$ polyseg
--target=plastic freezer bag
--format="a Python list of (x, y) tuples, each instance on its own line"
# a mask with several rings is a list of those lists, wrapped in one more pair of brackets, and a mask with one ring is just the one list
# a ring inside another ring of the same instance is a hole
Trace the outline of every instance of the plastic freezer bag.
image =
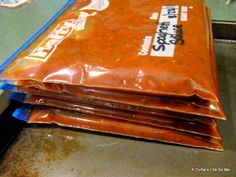
[[(33, 81), (24, 81), (18, 82), (18, 85), (21, 85), (25, 87), (35, 87), (33, 88), (26, 88), (30, 90), (29, 91), (35, 88), (41, 89), (42, 90), (55, 92), (60, 93), (67, 93), (79, 98), (77, 99), (80, 101), (84, 98), (88, 98), (105, 101), (120, 103), (126, 104), (160, 109), (167, 110), (175, 112), (182, 112), (186, 113), (206, 116), (218, 118), (225, 119), (225, 118), (221, 104), (218, 102), (211, 102), (204, 100), (198, 99), (194, 97), (185, 98), (175, 97), (157, 96), (144, 94), (136, 94), (128, 92), (114, 91), (109, 90), (105, 89), (94, 88), (90, 88), (60, 84), (51, 84)], [(208, 15), (209, 21), (208, 19), (209, 32), (210, 50), (212, 65), (211, 69), (214, 76), (214, 81), (218, 93), (218, 84), (216, 66), (216, 62), (213, 41), (211, 25), (210, 20), (210, 16)], [(26, 91), (22, 88), (16, 89), (22, 91), (20, 90)], [(47, 92), (49, 97), (51, 92)], [(210, 12), (207, 10), (208, 14)]]
[(41, 92), (50, 96), (53, 92), (65, 94), (78, 99), (78, 101), (85, 99), (91, 99), (99, 101), (105, 101), (113, 103), (117, 103), (148, 108), (156, 110), (163, 110), (183, 113), (190, 114), (199, 115), (217, 118), (221, 119), (225, 119), (225, 115), (224, 115), (222, 107), (219, 103), (213, 103), (205, 100), (201, 100), (195, 97), (186, 98), (174, 97), (158, 96), (142, 94), (138, 94), (123, 92), (106, 90), (104, 89), (92, 88), (88, 88), (75, 86), (71, 86), (63, 84), (48, 84), (31, 81), (25, 81), (19, 83), (24, 87), (16, 87), (15, 90), (21, 92)]
[[(179, 120), (185, 120), (185, 121), (201, 123), (202, 124), (213, 125), (215, 121), (208, 117), (193, 115), (186, 114), (180, 113), (176, 113), (169, 111), (160, 110), (156, 110), (140, 107), (122, 104), (102, 101), (98, 101), (91, 99), (79, 98), (81, 97), (76, 98), (73, 96), (66, 94), (60, 94), (52, 92), (48, 94), (49, 93), (41, 90), (36, 90), (32, 89), (32, 90), (25, 92), (24, 93), (37, 95), (38, 96), (48, 97), (58, 99), (62, 101), (72, 101), (77, 103), (78, 104), (84, 104), (92, 106), (97, 106), (102, 107), (105, 109), (115, 109), (123, 111), (135, 112), (139, 114), (157, 115), (158, 116), (166, 117)], [(21, 97), (19, 98), (24, 100), (25, 96), (25, 94), (22, 95), (24, 96), (18, 96)], [(13, 99), (15, 98), (16, 93), (13, 93)], [(17, 94), (21, 95), (20, 93)]]
[(141, 0), (137, 1), (129, 0), (125, 1), (115, 0), (103, 0), (95, 1), (78, 0), (59, 17), (43, 34), (24, 51), (18, 55), (14, 61), (3, 71), (1, 78), (3, 80), (11, 81), (15, 83), (20, 80), (32, 80), (49, 83), (55, 83), (121, 90), (159, 95), (184, 96), (191, 96), (196, 95), (201, 98), (218, 102), (217, 92), (212, 71), (211, 55), (209, 51), (209, 33), (207, 11), (203, 0), (179, 0), (163, 1)]
[(99, 116), (85, 114), (62, 110), (58, 109), (54, 109), (47, 107), (35, 107), (32, 112), (26, 109), (20, 109), (16, 110), (13, 116), (21, 120), (25, 120), (30, 123), (58, 124), (58, 125), (62, 126), (78, 128), (95, 131), (121, 135), (139, 138), (143, 138), (153, 140), (189, 146), (203, 148), (220, 151), (223, 151), (223, 148), (221, 140), (204, 136), (196, 135), (169, 129), (151, 126), (144, 125), (139, 123), (135, 123), (122, 120), (122, 121)]
[(195, 122), (183, 121), (173, 119), (169, 119), (168, 117), (157, 116), (139, 113), (127, 111), (117, 110), (119, 109), (106, 108), (98, 106), (94, 106), (67, 101), (45, 97), (32, 95), (29, 95), (24, 98), (24, 103), (36, 105), (50, 106), (53, 107), (73, 111), (106, 117), (133, 122), (141, 123), (154, 126), (167, 128), (176, 130), (183, 131), (195, 134), (199, 134), (216, 138), (221, 140), (217, 127), (215, 126), (216, 122), (213, 120), (211, 124), (207, 125), (201, 124)]

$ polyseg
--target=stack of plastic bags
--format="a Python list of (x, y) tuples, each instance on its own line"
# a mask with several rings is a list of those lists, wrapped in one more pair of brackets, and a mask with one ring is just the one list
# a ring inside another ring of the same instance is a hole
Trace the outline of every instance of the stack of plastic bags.
[(161, 141), (166, 142), (223, 151), (222, 141), (217, 126), (216, 119), (226, 119), (219, 101), (216, 63), (209, 12), (202, 0), (173, 0), (165, 1), (143, 0), (136, 1), (130, 0), (123, 1), (117, 0), (76, 0), (69, 8), (46, 29), (39, 37), (16, 56), (4, 63), (1, 74), (1, 79), (4, 83), (1, 89), (13, 91), (10, 98), (26, 103), (23, 107), (14, 112), (15, 117), (31, 123), (40, 123), (53, 124), (115, 134)]

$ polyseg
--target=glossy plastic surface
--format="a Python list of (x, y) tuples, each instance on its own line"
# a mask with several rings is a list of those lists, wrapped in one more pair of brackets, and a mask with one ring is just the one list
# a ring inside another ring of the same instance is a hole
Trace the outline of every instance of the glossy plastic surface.
[[(77, 0), (49, 29), (30, 46), (17, 57), (2, 74), (2, 79), (10, 81), (27, 80), (32, 80), (50, 83), (59, 83), (117, 90), (124, 90), (132, 92), (137, 92), (160, 95), (183, 96), (191, 96), (196, 95), (207, 100), (218, 101), (217, 90), (215, 87), (213, 75), (211, 71), (211, 56), (209, 52), (209, 41), (207, 13), (203, 1), (199, 0), (190, 1), (186, 0), (156, 1), (147, 0), (133, 1), (129, 0), (125, 1), (113, 0), (114, 1), (103, 0), (102, 3), (95, 8), (91, 8), (91, 4), (98, 1)], [(155, 40), (159, 40), (156, 31), (163, 23), (154, 18), (156, 14), (167, 16), (168, 20), (177, 20), (174, 25), (167, 28), (174, 33), (161, 43), (169, 43), (164, 46), (160, 47), (166, 55), (169, 52), (164, 49), (173, 46), (173, 55), (167, 57), (162, 53), (158, 55), (157, 46), (155, 46)], [(143, 43), (147, 36), (152, 38), (153, 44), (150, 49), (152, 54), (147, 53), (143, 56)], [(181, 20), (182, 10), (187, 8), (187, 20)], [(163, 9), (167, 9), (167, 15)]]
[(106, 101), (87, 98), (76, 96), (78, 97), (68, 94), (64, 94), (53, 92), (46, 91), (37, 89), (31, 88), (26, 89), (22, 87), (18, 87), (18, 92), (23, 92), (27, 94), (33, 94), (38, 96), (47, 97), (48, 97), (60, 100), (61, 102), (66, 101), (70, 101), (74, 102), (78, 104), (86, 104), (92, 106), (97, 106), (102, 107), (105, 109), (118, 109), (118, 110), (134, 112), (144, 114), (152, 115), (157, 116), (161, 116), (179, 120), (183, 120), (193, 122), (197, 122), (202, 124), (213, 125), (215, 121), (208, 117), (195, 115), (188, 114), (184, 113), (180, 113), (158, 109), (152, 109), (138, 106), (134, 106), (126, 104), (111, 102)]
[(221, 140), (207, 137), (205, 136), (199, 136), (186, 133), (174, 130), (163, 128), (151, 126), (144, 125), (139, 123), (131, 123), (127, 121), (121, 120), (123, 121), (92, 115), (82, 114), (69, 111), (65, 111), (57, 109), (53, 109), (40, 107), (36, 107), (31, 114), (28, 121), (30, 123), (37, 123), (58, 124), (58, 125), (71, 127), (84, 129), (115, 134), (118, 134), (132, 137), (149, 139), (189, 146), (221, 151), (223, 150), (223, 148)]
[(50, 106), (63, 109), (77, 111), (83, 113), (95, 115), (112, 118), (114, 119), (123, 120), (131, 122), (141, 123), (154, 126), (167, 128), (186, 132), (208, 136), (216, 138), (221, 140), (217, 127), (214, 125), (216, 124), (214, 120), (208, 125), (201, 124), (194, 122), (176, 120), (176, 119), (166, 117), (151, 115), (139, 113), (127, 111), (123, 111), (118, 109), (106, 108), (99, 106), (94, 106), (68, 101), (63, 101), (56, 99), (40, 96), (28, 95), (23, 102), (35, 105), (39, 105)]
[(16, 91), (23, 92), (35, 93), (39, 92), (49, 96), (54, 96), (54, 93), (58, 94), (60, 98), (64, 95), (72, 98), (77, 101), (86, 100), (103, 101), (112, 103), (117, 104), (122, 104), (132, 106), (136, 106), (140, 107), (147, 108), (154, 111), (159, 111), (161, 110), (173, 112), (190, 114), (216, 118), (225, 119), (225, 117), (222, 109), (220, 103), (216, 102), (210, 102), (203, 100), (201, 100), (195, 97), (186, 98), (174, 97), (158, 96), (143, 94), (137, 94), (124, 92), (105, 90), (106, 89), (90, 88), (83, 87), (64, 85), (66, 84), (48, 84), (30, 81), (19, 82), (22, 87), (16, 87)]

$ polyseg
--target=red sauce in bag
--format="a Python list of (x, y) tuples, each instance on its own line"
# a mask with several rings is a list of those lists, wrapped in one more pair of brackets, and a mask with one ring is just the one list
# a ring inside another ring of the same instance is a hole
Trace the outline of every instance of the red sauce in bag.
[(203, 148), (220, 151), (223, 151), (223, 148), (221, 140), (199, 135), (200, 136), (190, 134), (183, 132), (157, 127), (144, 125), (139, 123), (133, 123), (123, 120), (121, 121), (104, 117), (92, 115), (76, 113), (74, 112), (48, 108), (36, 107), (31, 114), (28, 120), (29, 123), (36, 123), (57, 124), (61, 126), (64, 126), (96, 131), (122, 135), (139, 138), (143, 138), (152, 140), (156, 140), (171, 143), (189, 146)]
[(145, 108), (146, 107), (134, 106), (130, 105), (111, 102), (87, 98), (80, 97), (67, 94), (63, 94), (59, 93), (46, 91), (37, 89), (31, 88), (26, 89), (22, 87), (18, 87), (18, 92), (23, 92), (29, 94), (33, 94), (39, 96), (48, 97), (58, 99), (62, 101), (71, 101), (82, 104), (86, 104), (92, 106), (99, 106), (104, 108), (105, 109), (119, 109), (117, 110), (136, 112), (140, 114), (144, 114), (161, 116), (173, 119), (189, 121), (190, 122), (197, 122), (202, 124), (213, 125), (217, 126), (216, 125), (215, 121), (208, 117), (202, 116), (193, 115), (189, 114), (173, 112), (164, 110)]
[(77, 111), (83, 113), (101, 116), (116, 119), (145, 124), (154, 126), (167, 128), (182, 131), (188, 132), (194, 134), (198, 134), (212, 137), (217, 139), (221, 139), (217, 128), (214, 121), (212, 121), (212, 124), (208, 125), (201, 124), (193, 122), (186, 121), (182, 121), (164, 117), (145, 114), (119, 110), (118, 109), (106, 108), (99, 106), (93, 106), (84, 104), (80, 104), (75, 102), (69, 101), (64, 101), (47, 97), (31, 95), (28, 95), (24, 101), (24, 103), (29, 103), (29, 104), (49, 106), (68, 110)]
[(212, 69), (211, 55), (209, 51), (209, 33), (207, 12), (203, 0), (179, 0), (159, 1), (145, 0), (133, 1), (129, 0), (125, 1), (115, 0), (85, 1), (77, 0), (51, 27), (28, 48), (17, 57), (5, 70), (2, 74), (2, 79), (15, 81), (22, 80), (31, 80), (49, 83), (57, 83), (109, 89), (152, 94), (159, 95), (182, 96), (191, 96), (196, 95), (204, 99), (218, 102), (217, 90), (214, 80)]
[(76, 98), (80, 101), (84, 98), (85, 99), (92, 99), (98, 101), (105, 101), (107, 102), (123, 104), (148, 108), (155, 110), (165, 110), (175, 112), (190, 114), (203, 116), (217, 118), (221, 119), (225, 119), (220, 103), (214, 103), (194, 98), (181, 98), (160, 96), (156, 96), (141, 94), (136, 94), (124, 92), (117, 92), (108, 90), (100, 89), (95, 89), (82, 87), (65, 85), (61, 84), (47, 84), (29, 81), (25, 81), (20, 84), (25, 87), (18, 87), (17, 90), (23, 92), (39, 92), (50, 95), (54, 94), (52, 92), (56, 93), (60, 93)]

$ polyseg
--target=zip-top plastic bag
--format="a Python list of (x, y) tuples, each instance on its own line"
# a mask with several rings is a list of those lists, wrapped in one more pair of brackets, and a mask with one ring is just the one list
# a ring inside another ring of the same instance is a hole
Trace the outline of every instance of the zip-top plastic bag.
[[(57, 97), (63, 100), (66, 99), (62, 97), (64, 97), (73, 99), (74, 101), (78, 101), (80, 102), (85, 100), (100, 101), (110, 103), (114, 105), (119, 104), (127, 105), (127, 107), (133, 106), (147, 108), (150, 110), (162, 112), (161, 110), (175, 113), (183, 113), (221, 119), (225, 119), (225, 117), (221, 105), (217, 103), (212, 103), (205, 100), (200, 100), (197, 98), (184, 98), (174, 97), (158, 96), (142, 94), (138, 94), (123, 92), (113, 91), (101, 89), (95, 88), (97, 89), (83, 87), (64, 85), (66, 84), (49, 84), (41, 83), (30, 81), (21, 82), (21, 86), (16, 86), (13, 91), (20, 92), (36, 94), (42, 94), (46, 96), (53, 97)], [(7, 86), (2, 86), (3, 89), (8, 87), (13, 88), (14, 86)]]
[(179, 0), (161, 1), (143, 0), (135, 1), (129, 0), (125, 1), (115, 0), (77, 0), (74, 4), (59, 17), (43, 34), (24, 51), (19, 54), (4, 70), (0, 79), (15, 83), (21, 80), (31, 80), (48, 83), (57, 83), (82, 86), (115, 90), (120, 90), (138, 93), (144, 93), (156, 95), (180, 96), (187, 97), (195, 95), (206, 100), (218, 102), (217, 90), (214, 79), (214, 74), (211, 69), (212, 65), (211, 59), (208, 21), (207, 10), (202, 0)]
[(140, 113), (110, 108), (106, 108), (99, 106), (93, 106), (81, 103), (78, 103), (70, 101), (64, 101), (47, 97), (31, 95), (24, 95), (17, 93), (10, 94), (10, 99), (20, 101), (28, 104), (45, 106), (49, 106), (53, 108), (57, 108), (89, 114), (101, 116), (110, 118), (138, 123), (160, 127), (161, 127), (187, 132), (194, 134), (198, 134), (207, 136), (212, 137), (217, 139), (221, 139), (216, 124), (215, 120), (209, 121), (209, 125), (199, 123), (199, 122), (181, 120), (165, 117)]
[[(56, 97), (63, 99), (63, 100), (72, 97), (73, 101), (78, 101), (80, 102), (84, 100), (93, 100), (96, 102), (101, 100), (102, 101), (110, 102), (114, 108), (114, 103), (119, 103), (127, 105), (138, 106), (148, 108), (153, 108), (159, 110), (161, 109), (164, 110), (176, 112), (180, 112), (188, 114), (192, 114), (223, 119), (225, 118), (220, 102), (213, 102), (200, 99), (193, 97), (184, 98), (178, 97), (158, 96), (154, 95), (142, 94), (127, 93), (129, 92), (113, 91), (105, 89), (95, 88), (90, 88), (78, 86), (69, 85), (65, 84), (57, 84), (45, 83), (33, 81), (27, 80), (29, 81), (19, 81), (16, 83), (22, 87), (4, 84), (3, 89), (10, 88), (14, 88), (13, 92), (14, 91), (27, 93), (40, 94), (45, 96)], [(217, 90), (218, 88), (217, 74), (215, 60), (213, 43), (211, 42), (212, 67), (212, 70), (214, 74), (214, 79)], [(212, 35), (210, 33), (210, 39), (212, 39)]]
[[(135, 112), (139, 114), (146, 114), (155, 116), (159, 116), (166, 117), (172, 119), (183, 120), (191, 122), (195, 122), (203, 124), (211, 125), (215, 124), (213, 120), (211, 118), (203, 116), (194, 115), (182, 113), (172, 112), (170, 111), (153, 109), (130, 105), (104, 101), (92, 99), (77, 97), (67, 94), (61, 94), (53, 92), (47, 92), (45, 91), (32, 89), (25, 91), (25, 89), (21, 89), (15, 90), (16, 87), (12, 87), (12, 85), (3, 85), (2, 89), (6, 90), (10, 90), (16, 92), (22, 92), (28, 94), (32, 94), (41, 97), (48, 97), (52, 98), (57, 99), (61, 102), (67, 101), (71, 101), (76, 103), (79, 104), (85, 104), (85, 105), (102, 107), (105, 109), (115, 109), (123, 111)], [(17, 93), (13, 93), (11, 97), (11, 99), (17, 98), (18, 99), (24, 100), (26, 95), (25, 94)], [(20, 95), (18, 96), (15, 95)]]
[(28, 122), (29, 123), (57, 124), (61, 126), (71, 127), (108, 133), (115, 134), (123, 135), (132, 137), (149, 139), (154, 140), (188, 146), (202, 148), (210, 149), (212, 150), (223, 151), (222, 143), (220, 139), (211, 138), (206, 136), (196, 135), (180, 131), (173, 130), (165, 128), (157, 127), (149, 125), (145, 125), (141, 123), (137, 123), (121, 120), (112, 119), (105, 117), (86, 114), (58, 109), (53, 109), (49, 107), (35, 107), (31, 113), (30, 109), (23, 108), (16, 110), (13, 116), (17, 118)]
[[(51, 92), (62, 93), (62, 96), (61, 94), (56, 97), (62, 97), (64, 93), (69, 94), (69, 97), (73, 97), (78, 98), (78, 101), (83, 101), (83, 99), (95, 99), (95, 101), (99, 101), (99, 100), (111, 102), (126, 104), (136, 106), (151, 108), (167, 110), (169, 111), (186, 113), (211, 117), (225, 119), (224, 113), (222, 108), (219, 102), (212, 102), (200, 99), (193, 97), (186, 98), (176, 97), (158, 96), (143, 94), (136, 94), (128, 92), (114, 91), (109, 90), (105, 89), (95, 88), (89, 88), (64, 84), (55, 84), (45, 83), (27, 80), (28, 81), (18, 81), (18, 85), (24, 86), (22, 87), (16, 87), (14, 91), (20, 92), (37, 94), (39, 92), (47, 96), (55, 97), (55, 94)], [(215, 55), (213, 41), (210, 19), (208, 25), (209, 31), (210, 50), (212, 67), (210, 68), (214, 76), (215, 85), (218, 92), (218, 86)], [(47, 93), (46, 91), (51, 91)], [(207, 12), (209, 14), (208, 9)]]

